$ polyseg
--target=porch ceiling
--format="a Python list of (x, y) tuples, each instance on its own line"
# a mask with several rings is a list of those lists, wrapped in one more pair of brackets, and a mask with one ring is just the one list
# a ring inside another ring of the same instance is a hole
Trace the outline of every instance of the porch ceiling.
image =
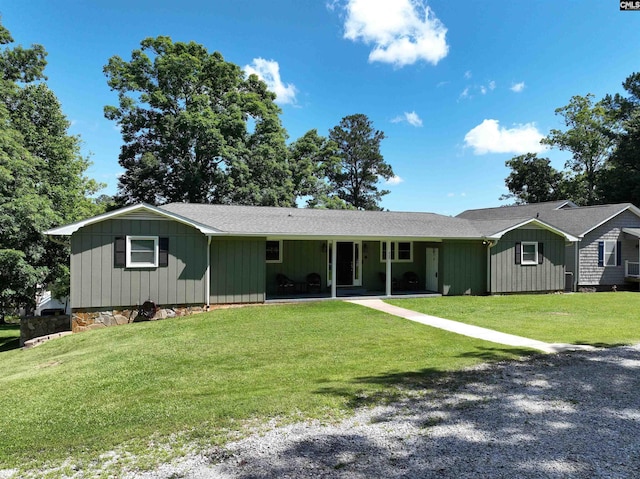
[(640, 239), (640, 228), (623, 228), (622, 231), (639, 239)]

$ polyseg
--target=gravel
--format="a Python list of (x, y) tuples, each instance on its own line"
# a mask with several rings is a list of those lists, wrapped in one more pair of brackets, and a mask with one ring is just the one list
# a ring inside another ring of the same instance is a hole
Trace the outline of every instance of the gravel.
[(335, 424), (307, 422), (274, 428), (202, 454), (189, 456), (171, 464), (164, 464), (154, 471), (127, 475), (127, 479), (292, 478), (479, 478), (640, 478), (640, 345), (593, 351), (537, 356), (528, 360), (499, 363), (454, 374), (429, 391), (419, 390), (408, 391), (408, 399), (388, 405), (359, 410), (354, 416)]

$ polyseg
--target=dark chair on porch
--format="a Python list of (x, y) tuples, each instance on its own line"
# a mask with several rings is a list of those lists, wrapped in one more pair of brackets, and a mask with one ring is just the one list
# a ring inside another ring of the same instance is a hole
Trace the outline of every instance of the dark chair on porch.
[(404, 273), (403, 277), (406, 289), (412, 291), (418, 290), (419, 286), (419, 276), (414, 272), (410, 271)]
[[(386, 291), (386, 273), (384, 272), (379, 272), (378, 275), (379, 275), (379, 279), (382, 284), (382, 291)], [(392, 291), (396, 290), (397, 288), (397, 279), (392, 277), (391, 285), (392, 287)]]
[(321, 292), (321, 276), (317, 273), (311, 273), (306, 276), (307, 286), (307, 290), (309, 293), (314, 292)]
[(277, 294), (289, 294), (295, 292), (295, 283), (285, 275), (280, 273), (276, 275)]

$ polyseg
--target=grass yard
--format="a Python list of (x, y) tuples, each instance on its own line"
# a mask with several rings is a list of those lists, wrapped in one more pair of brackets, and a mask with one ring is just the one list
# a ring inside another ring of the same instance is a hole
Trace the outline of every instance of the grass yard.
[(151, 464), (161, 448), (149, 446), (151, 438), (162, 443), (219, 442), (250, 424), (261, 423), (273, 418), (283, 421), (312, 417), (335, 418), (359, 405), (389, 400), (402, 393), (399, 388), (426, 388), (445, 373), (488, 360), (508, 359), (532, 353), (440, 331), (341, 301), (316, 303), (225, 309), (188, 317), (114, 327), (56, 339), (31, 350), (14, 350), (1, 352), (0, 391), (0, 468), (22, 467), (24, 471), (43, 463), (58, 463), (69, 456), (81, 469), (114, 447), (148, 457)]
[(428, 314), (548, 342), (561, 342), (573, 344), (587, 344), (605, 347), (626, 344), (634, 344), (640, 342), (640, 294), (633, 292), (531, 295), (517, 295), (476, 297), (472, 296), (389, 300), (390, 304)]
[(9, 350), (19, 348), (20, 328), (19, 324), (6, 323), (8, 324), (0, 324), (0, 352), (8, 351)]

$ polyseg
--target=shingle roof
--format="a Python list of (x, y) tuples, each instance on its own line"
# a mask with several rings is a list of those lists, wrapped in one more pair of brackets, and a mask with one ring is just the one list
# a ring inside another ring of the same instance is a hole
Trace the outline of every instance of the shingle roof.
[(535, 218), (536, 217), (546, 223), (575, 236), (582, 236), (596, 227), (626, 210), (630, 209), (640, 215), (640, 210), (630, 203), (581, 207), (574, 207), (562, 209), (552, 208), (557, 202), (551, 202), (516, 206), (471, 210), (461, 213), (456, 217), (473, 220), (494, 221)]
[(159, 207), (162, 209), (230, 234), (285, 236), (343, 236), (449, 238), (479, 238), (483, 236), (473, 223), (464, 219), (429, 213), (341, 210), (215, 205), (173, 203)]
[(464, 211), (455, 217), (473, 220), (487, 220), (516, 218), (535, 218), (537, 214), (540, 214), (552, 211), (562, 210), (562, 208), (571, 209), (576, 205), (569, 200), (559, 200), (561, 201), (546, 202), (512, 206), (506, 206), (490, 208), (472, 209)]

